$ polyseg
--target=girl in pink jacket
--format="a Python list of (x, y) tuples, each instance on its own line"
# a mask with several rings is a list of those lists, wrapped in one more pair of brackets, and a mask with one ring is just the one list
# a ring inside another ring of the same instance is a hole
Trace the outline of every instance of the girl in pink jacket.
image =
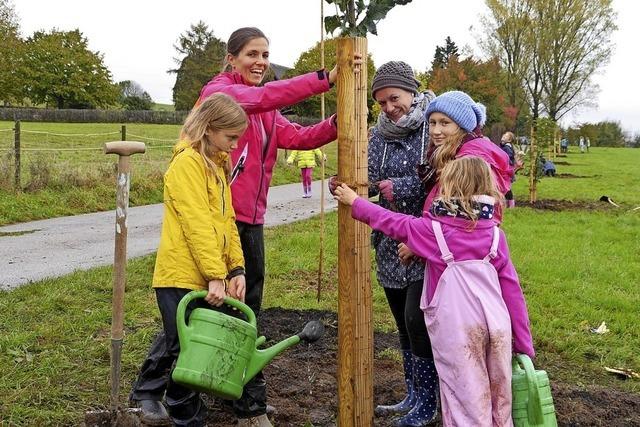
[(418, 256), (425, 259), (427, 266), (421, 304), (433, 349), (434, 359), (440, 380), (443, 424), (447, 426), (512, 426), (511, 413), (511, 365), (512, 351), (535, 357), (525, 301), (514, 266), (511, 261), (504, 231), (498, 228), (494, 219), (494, 204), (502, 198), (494, 183), (488, 164), (479, 157), (467, 156), (449, 162), (443, 167), (439, 181), (439, 192), (430, 209), (423, 218), (391, 212), (362, 198), (344, 184), (336, 189), (336, 197), (340, 202), (352, 206), (352, 217), (404, 243)]
[[(313, 126), (304, 127), (290, 122), (279, 113), (278, 109), (295, 104), (309, 97), (328, 91), (337, 79), (337, 68), (330, 71), (320, 70), (289, 79), (275, 81), (259, 86), (269, 67), (269, 41), (261, 30), (251, 27), (234, 30), (227, 43), (227, 52), (225, 60), (225, 71), (214, 77), (201, 91), (198, 103), (215, 93), (224, 93), (231, 96), (242, 106), (248, 117), (249, 126), (238, 142), (238, 147), (230, 153), (233, 165), (231, 177), (232, 200), (245, 261), (246, 279), (246, 290), (245, 301), (257, 315), (260, 309), (263, 291), (265, 269), (263, 227), (268, 193), (278, 148), (297, 150), (315, 149), (336, 139), (337, 135), (335, 115)], [(243, 396), (234, 403), (234, 412), (239, 419), (238, 426), (272, 426), (266, 415), (266, 381), (260, 372), (245, 386)], [(354, 72), (358, 72), (361, 61), (360, 56), (356, 54), (354, 60), (355, 67)]]

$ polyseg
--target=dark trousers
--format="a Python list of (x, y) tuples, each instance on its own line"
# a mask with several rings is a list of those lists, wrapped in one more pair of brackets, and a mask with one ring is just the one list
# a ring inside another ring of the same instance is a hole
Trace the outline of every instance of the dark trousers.
[(505, 193), (505, 200), (513, 200), (514, 198), (512, 190), (510, 189), (509, 191)]
[[(261, 309), (265, 272), (265, 255), (263, 225), (250, 224), (236, 221), (245, 260), (246, 286), (245, 302), (254, 312), (257, 317)], [(242, 397), (232, 403), (234, 412), (238, 418), (246, 418), (266, 414), (267, 399), (266, 382), (263, 372), (260, 372), (245, 385)]]
[(420, 307), (420, 301), (422, 293), (423, 281), (416, 281), (401, 289), (388, 288), (384, 288), (385, 293), (390, 308), (398, 329), (400, 342), (401, 350), (410, 350), (416, 356), (424, 358), (433, 358), (432, 349), (427, 331), (423, 313)]
[[(163, 329), (156, 337), (140, 370), (139, 375), (132, 388), (130, 399), (134, 401), (145, 400), (154, 400), (161, 401), (165, 395), (168, 411), (177, 426), (203, 426), (206, 410), (197, 392), (174, 382), (171, 377), (172, 370), (180, 349), (177, 332), (176, 319), (177, 308), (180, 301), (191, 290), (178, 288), (156, 288), (156, 298), (163, 322)], [(198, 299), (191, 302), (187, 308), (185, 315), (188, 318), (193, 309), (199, 307), (212, 308), (202, 299)]]

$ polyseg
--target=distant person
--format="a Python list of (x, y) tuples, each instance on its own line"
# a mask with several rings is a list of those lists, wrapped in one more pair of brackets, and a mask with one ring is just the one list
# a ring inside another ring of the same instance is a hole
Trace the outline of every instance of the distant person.
[(568, 144), (569, 146), (568, 139), (565, 137), (563, 137), (560, 142), (561, 152), (562, 153), (567, 153), (568, 151)]
[[(332, 116), (315, 125), (304, 127), (290, 122), (277, 110), (295, 104), (308, 98), (328, 91), (337, 79), (337, 67), (329, 71), (319, 70), (288, 79), (279, 80), (260, 85), (269, 68), (270, 43), (264, 33), (257, 28), (245, 27), (234, 31), (228, 40), (224, 71), (214, 77), (202, 89), (197, 104), (216, 93), (226, 93), (238, 102), (248, 115), (249, 126), (238, 142), (238, 148), (231, 152), (231, 159), (234, 165), (231, 187), (238, 228), (246, 265), (246, 304), (258, 315), (261, 307), (265, 273), (265, 255), (263, 226), (269, 188), (278, 148), (305, 150), (314, 149), (335, 140), (337, 136), (336, 117)], [(233, 403), (234, 412), (238, 419), (238, 426), (272, 427), (266, 414), (267, 408), (266, 379), (261, 371), (245, 385), (242, 397)], [(357, 73), (362, 62), (360, 54), (355, 54), (353, 61)]]
[(543, 174), (546, 176), (551, 177), (555, 177), (556, 173), (556, 169), (555, 165), (552, 161), (544, 159), (543, 160)]
[(336, 189), (336, 197), (340, 203), (352, 206), (352, 217), (406, 244), (417, 255), (426, 260), (425, 287), (421, 300), (440, 381), (443, 426), (512, 426), (511, 364), (513, 353), (523, 353), (533, 358), (534, 351), (526, 305), (516, 271), (510, 258), (505, 234), (492, 219), (494, 207), (502, 197), (496, 187), (488, 164), (479, 157), (469, 156), (449, 161), (442, 170), (438, 195), (424, 217), (420, 218), (387, 210), (359, 196), (344, 183)]
[(505, 194), (506, 206), (508, 208), (515, 208), (515, 201), (512, 189), (513, 182), (515, 182), (516, 178), (515, 170), (516, 166), (516, 153), (513, 145), (515, 138), (514, 134), (509, 131), (503, 134), (501, 138), (500, 144), (500, 148), (507, 153), (509, 159), (509, 163), (514, 169), (514, 173), (511, 179), (511, 185), (509, 189)]
[[(243, 255), (232, 205), (223, 201), (231, 199), (229, 154), (237, 145), (239, 139), (247, 128), (247, 116), (241, 107), (228, 95), (217, 94), (210, 97), (190, 112), (181, 131), (179, 143), (174, 147), (172, 159), (164, 176), (164, 211), (160, 241), (152, 282), (162, 320), (163, 329), (154, 340), (133, 386), (130, 398), (141, 410), (141, 419), (145, 425), (165, 425), (169, 423), (179, 426), (205, 426), (206, 408), (198, 392), (173, 382), (171, 374), (180, 350), (176, 322), (177, 307), (182, 298), (192, 290), (208, 290), (208, 296), (189, 305), (186, 316), (196, 307), (221, 306), (226, 295), (242, 301), (245, 295), (245, 272)], [(164, 397), (169, 413), (161, 403)]]
[(586, 149), (586, 145), (584, 137), (580, 136), (579, 141), (579, 148), (581, 153), (584, 153)]
[(308, 198), (312, 197), (312, 189), (311, 191), (313, 170), (316, 165), (316, 158), (319, 162), (323, 162), (326, 160), (326, 156), (322, 153), (320, 149), (316, 149), (312, 150), (293, 150), (287, 159), (287, 164), (291, 165), (295, 162), (297, 162), (297, 167), (300, 168), (303, 188), (303, 198)]
[(590, 138), (589, 137), (586, 137), (586, 150), (588, 153), (591, 145), (590, 140)]

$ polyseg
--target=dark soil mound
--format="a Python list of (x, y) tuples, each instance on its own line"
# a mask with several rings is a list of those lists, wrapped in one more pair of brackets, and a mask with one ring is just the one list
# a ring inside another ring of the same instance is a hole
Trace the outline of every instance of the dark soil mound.
[[(275, 308), (266, 310), (261, 314), (259, 322), (270, 343), (276, 342), (300, 331), (307, 321), (320, 319), (326, 326), (325, 336), (315, 344), (301, 344), (280, 355), (265, 369), (268, 385), (269, 403), (278, 410), (271, 418), (275, 426), (282, 427), (286, 426), (297, 427), (308, 426), (327, 427), (336, 425), (335, 419), (337, 412), (337, 318), (335, 313), (319, 311), (300, 311)], [(591, 387), (587, 390), (574, 386), (553, 382), (553, 388), (556, 410), (560, 426), (605, 426), (610, 427), (640, 425), (640, 396), (611, 389)], [(398, 348), (397, 334), (376, 333), (374, 338), (375, 343), (374, 377), (374, 404), (395, 402), (403, 398), (404, 382), (400, 362), (379, 357), (379, 353), (386, 348)], [(236, 423), (231, 411), (227, 409), (217, 400), (206, 398), (209, 410), (208, 426), (230, 427)], [(392, 426), (392, 420), (376, 418), (373, 423), (377, 426)]]

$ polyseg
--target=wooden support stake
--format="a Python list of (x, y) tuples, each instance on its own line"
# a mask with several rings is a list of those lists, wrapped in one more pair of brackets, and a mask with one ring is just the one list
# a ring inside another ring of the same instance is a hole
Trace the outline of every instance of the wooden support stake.
[[(373, 361), (372, 295), (371, 287), (370, 231), (366, 225), (351, 219), (351, 208), (340, 204), (338, 211), (339, 230), (338, 243), (339, 256), (338, 269), (339, 290), (338, 305), (338, 332), (339, 338), (338, 361), (338, 390), (339, 404), (338, 425), (342, 427), (357, 426), (373, 426), (373, 385), (372, 381)], [(338, 179), (355, 189), (360, 196), (368, 197), (367, 150), (367, 72), (367, 38), (341, 38), (337, 43), (338, 79), (337, 83), (338, 157)], [(359, 74), (353, 74), (354, 51), (360, 53), (363, 59)]]
[(16, 191), (20, 190), (21, 161), (21, 140), (20, 121), (16, 119), (14, 130), (14, 162), (15, 166), (14, 175), (14, 188)]

